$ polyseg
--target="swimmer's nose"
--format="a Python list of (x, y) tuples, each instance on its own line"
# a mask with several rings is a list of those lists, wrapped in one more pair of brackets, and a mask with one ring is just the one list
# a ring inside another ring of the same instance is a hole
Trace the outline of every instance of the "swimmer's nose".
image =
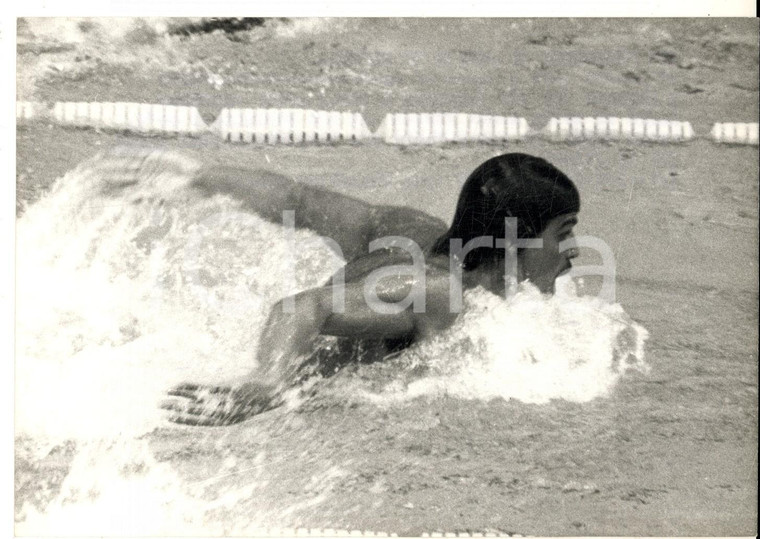
[(570, 248), (565, 251), (566, 255), (565, 255), (568, 260), (576, 258), (579, 256), (579, 251), (577, 247), (574, 247)]
[(580, 253), (575, 236), (571, 233), (570, 237), (560, 242), (559, 245), (560, 252), (564, 255), (567, 260), (570, 260), (578, 257)]

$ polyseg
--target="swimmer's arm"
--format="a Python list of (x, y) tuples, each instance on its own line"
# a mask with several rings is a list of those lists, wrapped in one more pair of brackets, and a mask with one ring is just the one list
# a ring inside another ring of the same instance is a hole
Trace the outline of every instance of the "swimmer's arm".
[[(293, 381), (299, 368), (312, 352), (315, 338), (320, 334), (345, 337), (366, 338), (390, 338), (426, 334), (448, 327), (457, 316), (449, 311), (449, 277), (428, 277), (425, 284), (425, 309), (421, 312), (415, 312), (412, 306), (395, 313), (383, 313), (372, 307), (365, 298), (364, 282), (347, 283), (344, 288), (344, 309), (335, 309), (333, 295), (336, 291), (332, 286), (308, 290), (279, 302), (273, 308), (261, 336), (257, 358), (259, 367), (251, 374), (251, 378), (264, 383), (279, 392)], [(387, 304), (399, 303), (407, 298), (413, 289), (414, 282), (411, 276), (387, 277), (376, 284), (375, 291), (378, 299)], [(284, 309), (291, 302), (291, 309)]]
[[(296, 182), (290, 177), (270, 171), (215, 164), (203, 166), (195, 175), (191, 185), (207, 194), (225, 193), (241, 201), (243, 210), (253, 212), (265, 219), (278, 224), (284, 224), (284, 211), (292, 211), (295, 228), (307, 228), (334, 240), (341, 248), (341, 255), (349, 260), (368, 252), (367, 244), (373, 239), (371, 206), (364, 201), (314, 185)], [(381, 235), (391, 235), (390, 231)]]
[[(259, 366), (250, 376), (280, 391), (292, 381), (299, 368), (312, 352), (315, 338), (320, 334), (347, 337), (372, 338), (387, 338), (405, 336), (416, 332), (416, 319), (411, 307), (395, 314), (382, 314), (369, 306), (364, 296), (363, 282), (346, 284), (344, 288), (345, 308), (336, 310), (333, 303), (334, 286), (308, 290), (280, 301), (273, 307), (261, 336), (257, 358)], [(386, 279), (384, 283), (379, 283), (376, 289), (377, 297), (388, 304), (403, 300), (411, 289), (411, 284)]]
[[(426, 306), (423, 312), (415, 312), (411, 306), (393, 314), (378, 312), (369, 305), (365, 298), (363, 282), (351, 283), (345, 286), (345, 308), (337, 312), (333, 307), (334, 288), (330, 287), (309, 290), (278, 302), (273, 308), (260, 338), (257, 367), (243, 380), (239, 380), (231, 387), (213, 387), (194, 384), (182, 384), (168, 392), (174, 399), (161, 405), (173, 413), (172, 421), (195, 425), (223, 425), (237, 422), (278, 405), (283, 392), (294, 382), (300, 367), (312, 352), (314, 339), (320, 334), (353, 337), (373, 338), (425, 335), (448, 326), (457, 317), (448, 310), (449, 279), (429, 278), (425, 282)], [(402, 276), (383, 279), (375, 288), (378, 299), (386, 303), (398, 303), (406, 298), (414, 287), (411, 278)]]

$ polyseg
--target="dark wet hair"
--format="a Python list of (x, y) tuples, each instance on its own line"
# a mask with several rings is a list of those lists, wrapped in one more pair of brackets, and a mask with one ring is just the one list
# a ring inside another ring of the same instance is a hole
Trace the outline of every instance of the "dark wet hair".
[[(541, 234), (550, 220), (564, 214), (578, 212), (580, 208), (580, 196), (573, 182), (561, 171), (544, 159), (521, 153), (508, 153), (489, 159), (476, 168), (465, 181), (460, 194), (452, 225), (446, 233), (437, 240), (432, 249), (433, 254), (449, 254), (450, 240), (461, 239), (464, 246), (472, 239), (481, 236), (504, 238), (505, 218), (512, 217), (517, 218), (517, 238), (534, 238)], [(474, 269), (485, 260), (504, 257), (506, 251), (502, 248), (478, 248), (469, 252), (462, 263), (465, 270)]]

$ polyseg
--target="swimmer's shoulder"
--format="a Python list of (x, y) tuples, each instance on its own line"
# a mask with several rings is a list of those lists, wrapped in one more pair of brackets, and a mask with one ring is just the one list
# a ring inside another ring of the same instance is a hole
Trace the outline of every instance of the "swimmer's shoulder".
[[(364, 279), (374, 271), (384, 267), (395, 266), (412, 266), (415, 258), (406, 250), (398, 247), (390, 247), (376, 250), (350, 261), (338, 272), (332, 276), (325, 285), (329, 286), (338, 282), (341, 274), (343, 282), (348, 283), (360, 281)], [(448, 259), (443, 260), (439, 257), (425, 257), (426, 279), (448, 279), (449, 274)]]
[[(420, 313), (415, 310), (414, 315), (416, 330), (416, 337), (431, 335), (450, 326), (455, 321), (459, 310), (451, 308), (452, 303), (451, 298), (452, 291), (448, 257), (439, 257), (427, 256), (425, 262), (425, 308)], [(382, 268), (396, 265), (401, 266), (412, 266), (414, 259), (410, 253), (400, 248), (392, 248), (378, 250), (351, 261), (344, 268), (344, 283), (360, 282), (367, 278), (371, 273)], [(335, 274), (327, 285), (335, 284), (340, 281)]]

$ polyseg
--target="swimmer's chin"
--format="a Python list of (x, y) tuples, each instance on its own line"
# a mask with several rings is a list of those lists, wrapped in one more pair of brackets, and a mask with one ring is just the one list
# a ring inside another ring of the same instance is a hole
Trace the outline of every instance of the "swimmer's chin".
[(545, 296), (552, 296), (555, 294), (556, 288), (555, 282), (552, 282), (551, 284), (544, 288), (539, 289), (541, 293)]
[(555, 278), (547, 288), (547, 290), (542, 290), (542, 293), (549, 295), (554, 295), (556, 292), (556, 280), (562, 277), (569, 275), (573, 265), (569, 265), (562, 270), (558, 272)]
[(566, 275), (571, 271), (572, 267), (572, 265), (568, 265), (558, 273), (555, 279)]

